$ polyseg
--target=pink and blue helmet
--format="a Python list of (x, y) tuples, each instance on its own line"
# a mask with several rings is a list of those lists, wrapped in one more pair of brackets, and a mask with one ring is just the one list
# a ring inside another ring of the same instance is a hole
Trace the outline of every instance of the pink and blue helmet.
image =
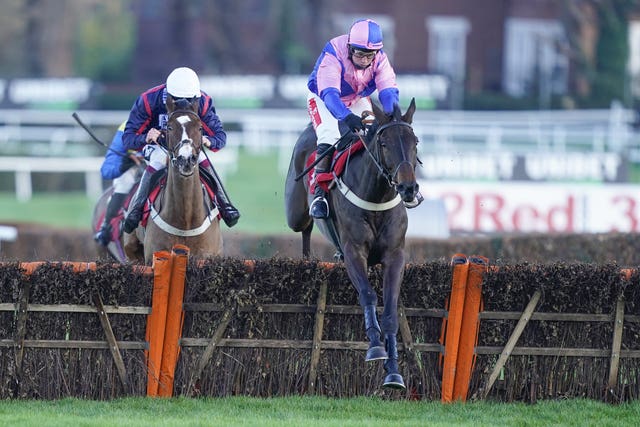
[(352, 26), (349, 32), (348, 44), (354, 48), (368, 50), (380, 50), (383, 46), (383, 40), (381, 28), (376, 22), (370, 19), (363, 19), (355, 22)]

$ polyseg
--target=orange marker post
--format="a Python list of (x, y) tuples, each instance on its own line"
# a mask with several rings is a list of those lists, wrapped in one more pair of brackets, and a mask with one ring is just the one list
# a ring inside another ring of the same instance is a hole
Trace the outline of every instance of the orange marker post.
[(153, 397), (158, 396), (159, 383), (165, 332), (165, 327), (167, 316), (167, 309), (169, 297), (169, 289), (172, 267), (172, 259), (171, 254), (167, 251), (160, 251), (153, 254), (153, 267), (154, 281), (152, 295), (152, 310), (148, 317), (147, 322), (146, 339), (149, 344), (149, 349), (146, 353), (148, 378), (147, 383), (147, 396)]
[(462, 320), (465, 296), (465, 292), (469, 266), (469, 261), (465, 254), (455, 254), (452, 258), (453, 273), (451, 294), (449, 300), (448, 316), (446, 321), (445, 346), (442, 386), (442, 402), (451, 402), (453, 399), (453, 394), (456, 371), (456, 367)]
[(475, 348), (477, 344), (480, 323), (479, 318), (482, 302), (482, 284), (484, 275), (488, 268), (488, 259), (484, 257), (474, 255), (469, 258), (469, 269), (466, 283), (464, 307), (463, 311), (457, 359), (453, 393), (453, 400), (459, 400), (466, 401), (472, 373), (473, 367), (475, 363)]
[(182, 335), (182, 331), (184, 316), (183, 303), (185, 284), (185, 280), (189, 255), (189, 248), (183, 245), (174, 245), (171, 252), (172, 262), (172, 267), (169, 291), (164, 340), (163, 345), (162, 359), (160, 371), (160, 383), (158, 391), (158, 396), (163, 397), (171, 397), (173, 394), (173, 387), (176, 367), (180, 351), (179, 341)]

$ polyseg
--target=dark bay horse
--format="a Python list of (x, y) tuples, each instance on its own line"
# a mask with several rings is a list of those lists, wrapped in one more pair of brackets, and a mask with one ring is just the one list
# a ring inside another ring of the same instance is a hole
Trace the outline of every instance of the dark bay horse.
[[(337, 246), (338, 251), (342, 253), (348, 275), (359, 296), (359, 302), (364, 311), (365, 328), (369, 343), (366, 360), (384, 360), (386, 375), (383, 387), (405, 389), (404, 381), (399, 371), (397, 350), (398, 312), (397, 308), (405, 263), (404, 245), (407, 226), (407, 212), (402, 202), (412, 201), (418, 192), (415, 171), (417, 160), (417, 139), (411, 126), (416, 101), (412, 100), (404, 116), (396, 104), (392, 117), (388, 117), (374, 104), (375, 121), (364, 140), (365, 149), (349, 155), (344, 171), (329, 194), (330, 219), (316, 221), (321, 233)], [(304, 257), (310, 256), (310, 238), (314, 223), (308, 212), (312, 197), (307, 177), (297, 179), (309, 163), (309, 157), (316, 151), (316, 134), (310, 125), (303, 131), (294, 148), (285, 185), (285, 208), (289, 227), (302, 235)], [(368, 280), (368, 266), (382, 263), (383, 277), (381, 327), (378, 323), (376, 311), (378, 296)]]
[(197, 110), (199, 101), (189, 102), (181, 98), (175, 102), (172, 97), (167, 97), (168, 119), (166, 137), (166, 148), (169, 162), (166, 180), (161, 193), (151, 205), (151, 212), (145, 229), (139, 226), (132, 234), (123, 233), (125, 252), (129, 260), (151, 264), (154, 251), (169, 250), (176, 244), (181, 244), (190, 248), (190, 255), (195, 258), (207, 258), (222, 254), (223, 244), (219, 221), (218, 210), (213, 205), (201, 181), (198, 159), (203, 143), (202, 124)]

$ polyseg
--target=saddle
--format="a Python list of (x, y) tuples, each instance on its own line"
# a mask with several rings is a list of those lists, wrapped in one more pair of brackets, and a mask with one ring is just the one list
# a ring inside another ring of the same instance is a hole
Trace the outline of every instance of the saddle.
[[(315, 186), (320, 185), (327, 193), (332, 188), (335, 178), (340, 177), (344, 171), (348, 158), (352, 155), (364, 149), (364, 144), (359, 138), (356, 142), (350, 145), (343, 150), (334, 152), (332, 157), (331, 166), (329, 171), (317, 174), (316, 178), (314, 180), (314, 168), (310, 169), (307, 177), (309, 185), (309, 190), (310, 194), (314, 194)], [(316, 160), (317, 151), (314, 151), (307, 160), (306, 167), (309, 167)]]

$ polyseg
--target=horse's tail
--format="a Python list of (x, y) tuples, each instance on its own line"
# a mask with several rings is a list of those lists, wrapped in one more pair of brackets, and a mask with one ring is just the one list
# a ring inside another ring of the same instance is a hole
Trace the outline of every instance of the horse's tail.
[(296, 143), (293, 150), (287, 175), (285, 182), (285, 209), (288, 225), (293, 231), (300, 232), (306, 229), (312, 221), (308, 213), (309, 204), (308, 201), (308, 192), (304, 179), (296, 180), (296, 178), (305, 168), (307, 159), (316, 148), (316, 136), (314, 128), (309, 124), (301, 134)]

